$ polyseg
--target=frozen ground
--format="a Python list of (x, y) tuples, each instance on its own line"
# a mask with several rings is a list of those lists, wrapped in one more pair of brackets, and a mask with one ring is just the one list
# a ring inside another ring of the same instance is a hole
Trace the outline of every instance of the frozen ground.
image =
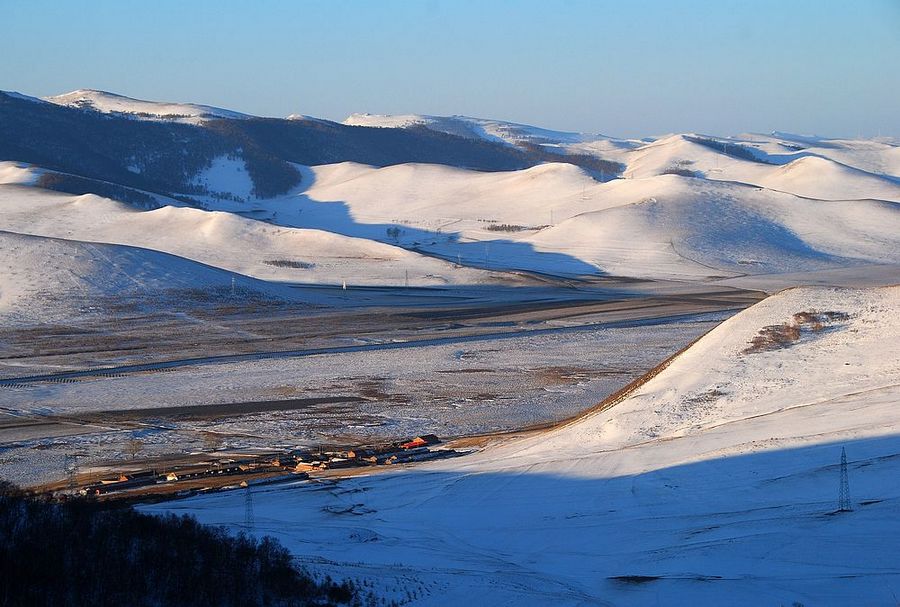
[[(252, 498), (257, 532), (280, 538), (303, 563), (340, 575), (371, 580), (383, 594), (417, 605), (486, 604), (545, 605), (657, 605), (661, 604), (806, 605), (892, 605), (900, 592), (900, 564), (895, 539), (900, 529), (900, 490), (894, 481), (900, 471), (900, 287), (869, 290), (807, 288), (786, 290), (727, 320), (618, 405), (552, 431), (490, 447), (468, 457), (365, 477), (256, 490)], [(190, 512), (205, 522), (240, 527), (244, 517), (244, 494), (224, 493), (145, 507), (150, 512)], [(836, 513), (841, 447), (847, 450), (853, 512)], [(779, 347), (771, 335), (792, 335)]]

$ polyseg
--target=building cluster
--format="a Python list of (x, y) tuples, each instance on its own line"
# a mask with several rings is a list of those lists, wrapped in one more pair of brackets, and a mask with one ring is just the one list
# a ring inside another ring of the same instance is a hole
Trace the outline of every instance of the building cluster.
[[(388, 444), (343, 450), (307, 449), (243, 459), (217, 459), (117, 475), (88, 484), (77, 491), (83, 495), (99, 496), (115, 492), (136, 490), (156, 485), (172, 485), (174, 489), (178, 484), (190, 481), (195, 490), (210, 490), (213, 484), (222, 489), (244, 486), (252, 480), (237, 480), (255, 477), (273, 477), (297, 479), (300, 474), (304, 479), (311, 472), (336, 469), (399, 464), (425, 461), (457, 456), (463, 453), (450, 449), (432, 449), (442, 441), (435, 435), (424, 435)], [(196, 488), (198, 480), (201, 484), (205, 478), (215, 482), (209, 487)], [(222, 477), (236, 477), (235, 482), (220, 486)]]

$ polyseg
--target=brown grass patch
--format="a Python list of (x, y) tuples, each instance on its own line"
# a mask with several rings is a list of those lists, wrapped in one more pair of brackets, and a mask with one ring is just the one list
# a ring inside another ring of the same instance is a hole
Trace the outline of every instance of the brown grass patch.
[(741, 353), (748, 354), (779, 349), (789, 347), (800, 339), (804, 331), (820, 332), (828, 326), (841, 321), (849, 320), (849, 315), (843, 312), (833, 311), (801, 311), (793, 315), (791, 321), (777, 325), (772, 325), (762, 328), (759, 332), (750, 342), (749, 347), (745, 348)]

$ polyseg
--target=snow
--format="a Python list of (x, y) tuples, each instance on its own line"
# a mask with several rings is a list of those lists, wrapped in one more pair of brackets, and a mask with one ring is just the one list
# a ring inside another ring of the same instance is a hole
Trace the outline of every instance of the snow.
[[(549, 432), (494, 445), (467, 457), (334, 482), (311, 482), (264, 489), (254, 492), (255, 533), (275, 535), (304, 563), (335, 575), (367, 578), (390, 594), (402, 578), (416, 590), (411, 605), (464, 604), (477, 592), (479, 603), (524, 605), (655, 604), (888, 604), (900, 590), (896, 545), (900, 492), (894, 480), (900, 470), (897, 401), (900, 396), (900, 287), (871, 290), (808, 288), (785, 290), (724, 322), (620, 403)], [(821, 331), (803, 330), (800, 339), (786, 348), (747, 353), (748, 342), (765, 326), (792, 321), (794, 313), (812, 310), (846, 312), (849, 318), (826, 323)], [(244, 495), (223, 493), (144, 507), (145, 511), (191, 513), (204, 522), (239, 527), (243, 521)], [(840, 451), (846, 446), (854, 512), (836, 514)]]
[[(599, 183), (573, 164), (550, 163), (519, 171), (485, 173), (435, 165), (405, 164), (378, 169), (351, 162), (309, 168), (304, 176), (305, 190), (263, 205), (278, 210), (278, 224), (320, 229), (414, 248), (466, 264), (495, 269), (520, 269), (559, 274), (610, 274), (655, 278), (702, 279), (785, 272), (814, 271), (872, 263), (900, 264), (900, 210), (895, 203), (873, 200), (821, 201), (740, 183), (661, 175)], [(490, 231), (491, 225), (512, 225), (511, 231)]]
[(213, 159), (210, 165), (195, 176), (192, 180), (193, 184), (204, 188), (212, 195), (227, 193), (230, 196), (236, 197), (242, 201), (247, 201), (253, 197), (254, 184), (247, 169), (245, 160), (241, 157), (223, 155)]
[(204, 293), (212, 297), (224, 296), (230, 292), (233, 277), (237, 279), (242, 289), (250, 289), (267, 297), (295, 299), (300, 296), (298, 292), (155, 251), (129, 247), (70, 241), (17, 234), (0, 231), (0, 319), (7, 328), (18, 322), (45, 323), (67, 319), (89, 310), (101, 310), (112, 301), (117, 305), (136, 300), (146, 307), (166, 308), (168, 301), (188, 298), (187, 292)]
[(200, 124), (213, 119), (245, 119), (250, 116), (235, 111), (197, 104), (159, 102), (140, 100), (108, 92), (88, 89), (82, 89), (63, 94), (44, 98), (44, 100), (58, 105), (82, 108), (89, 108), (104, 113), (117, 113), (131, 115), (138, 119), (169, 121), (193, 124)]
[(498, 280), (489, 273), (468, 268), (457, 268), (450, 263), (428, 257), (391, 245), (315, 229), (300, 229), (276, 226), (232, 213), (168, 206), (145, 212), (137, 211), (128, 205), (93, 195), (74, 196), (28, 188), (0, 186), (0, 229), (23, 234), (142, 247), (168, 253), (263, 280), (312, 284), (386, 285), (404, 284), (407, 276), (413, 286), (492, 283)]
[[(697, 153), (698, 164), (709, 164), (702, 154), (716, 152), (681, 138), (651, 145), (631, 166), (647, 171), (647, 176), (598, 183), (577, 166), (553, 162), (518, 171), (487, 173), (437, 165), (404, 164), (382, 168), (347, 163), (302, 168), (302, 186), (282, 198), (244, 201), (210, 198), (206, 204), (211, 211), (174, 207), (139, 213), (125, 205), (94, 197), (74, 197), (0, 186), (0, 229), (21, 233), (152, 248), (261, 279), (308, 283), (385, 285), (405, 284), (407, 273), (411, 285), (482, 284), (497, 280), (492, 271), (526, 270), (559, 275), (622, 275), (655, 279), (714, 280), (741, 276), (808, 273), (875, 264), (900, 266), (900, 209), (896, 202), (877, 200), (870, 181), (891, 184), (883, 179), (853, 174), (819, 179), (800, 164), (833, 162), (810, 157), (777, 167), (724, 157), (736, 162), (789, 176), (802, 173), (806, 187), (842, 188), (858, 200), (820, 200), (745, 183), (654, 174), (675, 156), (670, 147)], [(250, 196), (252, 185), (241, 160), (221, 157), (204, 174), (202, 181), (211, 190), (224, 189)], [(21, 169), (6, 167), (0, 175), (21, 175)]]
[(24, 163), (5, 161), (0, 161), (0, 185), (34, 185), (39, 177), (42, 171)]
[[(164, 373), (142, 373), (94, 381), (58, 382), (0, 388), (0, 409), (11, 415), (101, 416), (103, 411), (206, 405), (267, 400), (345, 396), (362, 397), (361, 402), (332, 403), (237, 416), (170, 417), (158, 421), (145, 413), (140, 426), (160, 430), (157, 439), (172, 451), (192, 450), (202, 439), (202, 432), (216, 432), (228, 449), (270, 449), (274, 446), (311, 446), (339, 440), (345, 444), (383, 443), (430, 432), (446, 437), (515, 429), (577, 414), (708, 330), (729, 313), (719, 313), (661, 320), (654, 325), (625, 327), (541, 327), (478, 339), (422, 340), (405, 348), (360, 350), (249, 361), (187, 366)], [(67, 431), (68, 436), (53, 437), (54, 426), (5, 428), (0, 476), (27, 485), (58, 478), (61, 468), (47, 468), (43, 460), (50, 452), (81, 451), (84, 465), (123, 455), (123, 444), (131, 427), (112, 424)], [(358, 345), (365, 340), (346, 339), (346, 345)], [(643, 348), (628, 347), (637, 339)]]
[[(900, 184), (887, 176), (865, 171), (843, 163), (833, 158), (808, 151), (783, 150), (780, 154), (771, 151), (774, 144), (753, 139), (739, 139), (705, 138), (727, 146), (740, 147), (753, 153), (759, 158), (758, 162), (729, 155), (696, 143), (684, 135), (674, 135), (655, 141), (632, 152), (625, 158), (627, 165), (624, 175), (629, 178), (645, 178), (663, 174), (669, 169), (682, 169), (695, 172), (699, 176), (714, 180), (746, 183), (809, 198), (825, 200), (846, 200), (870, 198), (900, 202)], [(836, 158), (853, 161), (845, 154), (834, 154), (835, 148), (829, 148), (828, 152)]]
[(383, 115), (363, 113), (357, 113), (350, 116), (342, 122), (347, 125), (380, 128), (408, 128), (414, 126), (424, 126), (431, 130), (474, 139), (481, 139), (492, 142), (515, 146), (524, 143), (544, 146), (548, 151), (567, 152), (604, 152), (611, 154), (639, 146), (640, 142), (634, 140), (620, 139), (599, 135), (559, 131), (506, 121), (462, 116), (435, 116), (411, 114), (407, 115)]

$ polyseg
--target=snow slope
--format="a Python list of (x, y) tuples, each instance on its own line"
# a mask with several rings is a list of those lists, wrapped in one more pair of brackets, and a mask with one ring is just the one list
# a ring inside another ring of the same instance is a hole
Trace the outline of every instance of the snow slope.
[(900, 202), (900, 183), (883, 175), (870, 173), (822, 156), (793, 151), (788, 154), (769, 153), (756, 147), (756, 142), (732, 139), (702, 138), (723, 145), (725, 151), (739, 149), (758, 155), (756, 161), (726, 153), (697, 143), (697, 136), (673, 135), (655, 141), (632, 152), (626, 158), (627, 168), (623, 174), (628, 178), (645, 178), (679, 171), (692, 173), (706, 179), (747, 183), (804, 197), (826, 200), (848, 200), (869, 198)]
[[(93, 196), (74, 197), (0, 185), (0, 229), (23, 233), (152, 248), (258, 278), (309, 283), (387, 285), (407, 282), (414, 285), (479, 284), (496, 280), (488, 271), (456, 267), (460, 264), (493, 271), (522, 270), (565, 275), (623, 275), (649, 278), (707, 280), (744, 275), (813, 272), (870, 264), (900, 264), (900, 206), (896, 203), (867, 199), (832, 201), (816, 200), (736, 182), (661, 175), (599, 183), (577, 166), (554, 162), (519, 171), (487, 173), (437, 165), (403, 164), (378, 169), (350, 162), (303, 169), (302, 187), (282, 198), (247, 202), (212, 198), (206, 202), (211, 211), (173, 207), (143, 212)], [(207, 183), (240, 180), (239, 162), (223, 158), (207, 175)], [(11, 167), (1, 173), (14, 180), (26, 178), (19, 168)], [(791, 165), (762, 167), (783, 172)]]
[[(549, 432), (495, 445), (468, 457), (336, 482), (315, 482), (256, 489), (253, 498), (255, 533), (278, 536), (305, 564), (338, 576), (370, 579), (378, 593), (416, 605), (483, 604), (548, 605), (648, 605), (671, 604), (788, 605), (892, 604), (900, 590), (900, 563), (894, 539), (900, 528), (900, 490), (894, 481), (900, 469), (900, 287), (865, 291), (807, 288), (790, 290), (769, 298), (720, 325), (618, 405)], [(240, 527), (244, 517), (244, 494), (235, 491), (145, 507), (148, 511), (190, 512), (205, 522)], [(817, 332), (807, 323), (796, 341), (786, 348), (747, 352), (748, 343), (766, 326), (794, 322), (794, 314), (813, 310), (843, 312), (849, 318), (828, 321)], [(841, 447), (847, 450), (853, 511), (836, 514)]]
[(29, 188), (0, 186), (0, 229), (25, 234), (142, 247), (168, 253), (263, 280), (304, 283), (365, 285), (404, 284), (408, 278), (410, 285), (478, 284), (497, 281), (490, 273), (467, 268), (458, 268), (449, 263), (386, 244), (315, 229), (300, 229), (276, 226), (230, 213), (169, 206), (150, 211), (138, 211), (129, 205), (92, 195), (73, 196)]
[(108, 306), (118, 306), (136, 303), (145, 311), (167, 310), (175, 302), (193, 299), (202, 302), (232, 299), (232, 278), (236, 281), (239, 296), (300, 300), (302, 294), (286, 287), (266, 283), (163, 253), (140, 248), (80, 242), (24, 235), (0, 231), (0, 320), (7, 326), (20, 321), (48, 323), (88, 314), (100, 314)]
[(40, 171), (24, 163), (13, 162), (9, 161), (0, 161), (0, 185), (33, 185), (39, 176)]
[(244, 119), (250, 116), (234, 111), (200, 104), (158, 102), (141, 100), (103, 91), (87, 89), (81, 89), (56, 96), (45, 97), (44, 100), (58, 105), (80, 108), (88, 108), (104, 113), (130, 114), (139, 119), (172, 121), (193, 124), (200, 124), (211, 119)]
[(538, 145), (547, 151), (564, 154), (569, 153), (594, 155), (607, 160), (619, 161), (625, 152), (640, 146), (642, 142), (635, 140), (621, 139), (600, 135), (558, 131), (512, 122), (463, 116), (393, 115), (382, 115), (361, 113), (350, 116), (342, 122), (349, 125), (383, 128), (425, 127), (432, 130), (468, 138), (481, 139), (513, 146)]
[(824, 157), (870, 173), (900, 178), (900, 142), (887, 138), (861, 139), (834, 139), (812, 136), (804, 136), (781, 132), (774, 132), (769, 135), (759, 135), (739, 136), (753, 142), (754, 146), (766, 153), (768, 160), (777, 162), (781, 159), (791, 158), (791, 155), (814, 155)]
[(866, 263), (900, 264), (900, 207), (894, 203), (870, 200), (818, 201), (744, 184), (665, 175), (598, 183), (576, 166), (553, 162), (521, 171), (482, 173), (441, 166), (406, 164), (378, 169), (350, 163), (314, 167), (304, 179), (308, 189), (268, 208), (278, 208), (278, 223), (327, 230), (417, 248), (482, 267), (528, 269), (553, 273), (586, 274), (605, 273), (643, 277), (700, 279), (745, 274), (809, 271)]

